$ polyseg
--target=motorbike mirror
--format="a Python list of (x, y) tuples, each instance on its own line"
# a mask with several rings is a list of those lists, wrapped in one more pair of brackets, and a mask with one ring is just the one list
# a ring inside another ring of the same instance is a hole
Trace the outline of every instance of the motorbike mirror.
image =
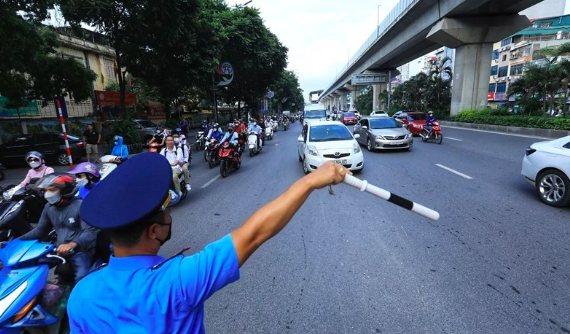
[(367, 128), (368, 130), (368, 126), (362, 126), (361, 128), (366, 130)]
[(354, 138), (357, 139), (361, 138), (360, 137), (360, 134), (354, 134)]
[(298, 142), (303, 142), (304, 141), (303, 136), (299, 136), (298, 138)]

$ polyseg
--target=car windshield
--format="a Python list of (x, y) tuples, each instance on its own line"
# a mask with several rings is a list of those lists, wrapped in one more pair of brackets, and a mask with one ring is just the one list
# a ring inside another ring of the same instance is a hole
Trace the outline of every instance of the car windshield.
[(312, 142), (337, 141), (352, 140), (353, 138), (349, 130), (345, 126), (341, 125), (321, 125), (317, 126), (312, 126), (310, 130), (310, 136), (309, 140)]
[(324, 110), (310, 110), (304, 112), (304, 118), (322, 118), (326, 117), (326, 111)]
[(140, 125), (146, 128), (151, 128), (156, 127), (158, 126), (150, 121), (146, 120), (140, 120), (138, 121), (137, 121)]
[(421, 113), (423, 114), (408, 114), (408, 118), (410, 121), (413, 120), (426, 120), (427, 116), (428, 115)]
[(348, 113), (344, 113), (344, 117), (354, 117), (355, 115), (355, 114), (351, 112), (346, 112)]
[(370, 125), (371, 129), (385, 129), (396, 128), (400, 128), (402, 127), (399, 123), (394, 120), (390, 118), (381, 118), (375, 119), (371, 118), (370, 121)]

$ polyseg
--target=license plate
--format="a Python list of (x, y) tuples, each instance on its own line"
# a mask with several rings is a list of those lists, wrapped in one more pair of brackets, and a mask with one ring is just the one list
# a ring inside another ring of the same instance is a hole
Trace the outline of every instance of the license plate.
[(343, 160), (335, 160), (333, 161), (334, 163), (343, 165), (347, 164), (347, 160), (345, 159), (341, 159)]
[(402, 141), (394, 141), (389, 144), (391, 145), (400, 145), (405, 143)]

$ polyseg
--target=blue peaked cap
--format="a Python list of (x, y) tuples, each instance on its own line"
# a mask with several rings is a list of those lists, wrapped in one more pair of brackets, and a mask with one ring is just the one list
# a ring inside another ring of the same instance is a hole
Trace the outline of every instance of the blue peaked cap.
[(161, 208), (167, 198), (172, 180), (172, 170), (170, 164), (162, 155), (155, 153), (141, 153), (129, 159), (123, 163), (91, 190), (89, 194), (83, 201), (80, 212), (81, 219), (89, 225), (102, 230), (115, 229), (139, 222), (155, 215)]

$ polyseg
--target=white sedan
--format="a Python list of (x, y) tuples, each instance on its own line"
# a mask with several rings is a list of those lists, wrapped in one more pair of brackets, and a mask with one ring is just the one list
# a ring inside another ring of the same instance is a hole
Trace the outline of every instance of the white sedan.
[(352, 171), (358, 172), (362, 170), (364, 166), (364, 157), (359, 145), (352, 134), (346, 126), (339, 122), (311, 121), (304, 126), (302, 134), (298, 138), (298, 155), (299, 161), (303, 163), (304, 172), (308, 173), (315, 170), (327, 161), (333, 161), (344, 166)]
[(538, 195), (543, 202), (551, 206), (560, 207), (566, 206), (570, 204), (570, 135), (556, 140), (540, 142), (535, 143), (528, 148), (523, 160), (521, 173), (526, 180), (532, 183), (535, 187)]

